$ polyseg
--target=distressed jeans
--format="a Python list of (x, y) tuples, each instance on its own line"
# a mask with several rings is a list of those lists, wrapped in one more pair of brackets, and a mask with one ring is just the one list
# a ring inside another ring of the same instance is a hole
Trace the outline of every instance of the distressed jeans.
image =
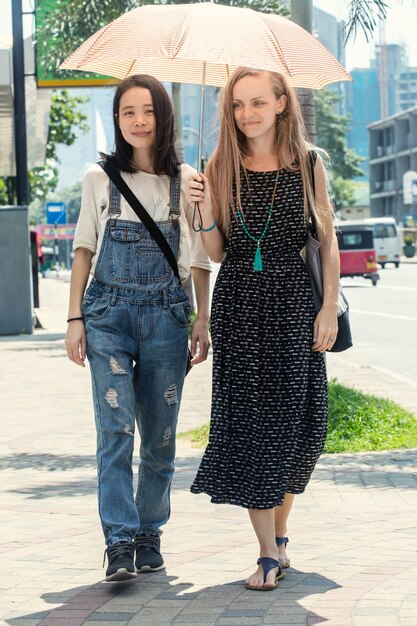
[[(169, 520), (170, 512), (170, 491), (174, 468), (176, 428), (187, 359), (189, 300), (181, 286), (171, 286), (166, 289), (129, 289), (107, 285), (93, 279), (83, 299), (83, 310), (87, 339), (87, 355), (90, 363), (97, 434), (98, 492), (99, 513), (107, 545), (132, 540), (138, 532), (156, 531)], [(135, 425), (138, 429), (141, 441), (137, 493), (133, 487), (133, 462)]]

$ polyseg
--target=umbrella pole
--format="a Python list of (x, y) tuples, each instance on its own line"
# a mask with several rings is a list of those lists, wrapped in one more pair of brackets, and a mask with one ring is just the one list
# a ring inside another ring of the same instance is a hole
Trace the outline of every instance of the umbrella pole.
[(206, 62), (203, 62), (203, 72), (201, 89), (200, 110), (199, 136), (198, 147), (198, 153), (197, 168), (198, 172), (202, 172), (202, 155), (203, 133), (204, 114), (205, 92), (205, 86), (206, 66)]
[[(205, 93), (205, 84), (206, 66), (206, 62), (203, 62), (203, 70), (201, 90), (200, 111), (199, 132), (198, 147), (198, 151), (197, 170), (199, 174), (202, 170), (202, 154), (203, 132), (204, 109)], [(194, 232), (200, 232), (203, 226), (203, 222), (201, 213), (198, 202), (194, 202), (194, 207), (192, 225)], [(198, 213), (198, 219), (196, 224), (196, 217)]]

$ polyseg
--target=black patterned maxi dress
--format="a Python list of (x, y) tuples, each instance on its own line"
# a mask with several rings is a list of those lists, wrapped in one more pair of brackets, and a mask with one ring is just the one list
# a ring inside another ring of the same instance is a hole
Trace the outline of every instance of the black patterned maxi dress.
[[(213, 394), (209, 443), (191, 489), (194, 493), (207, 492), (214, 503), (229, 503), (248, 508), (265, 509), (281, 504), (285, 493), (299, 494), (304, 491), (323, 448), (327, 430), (327, 384), (324, 355), (311, 350), (315, 312), (308, 274), (300, 253), (305, 244), (307, 233), (303, 207), (303, 189), (300, 172), (281, 169), (271, 222), (261, 246), (263, 270), (255, 273), (252, 266), (257, 245), (244, 233), (241, 223), (231, 220), (227, 255), (221, 267), (215, 286), (212, 309), (213, 365)], [(250, 194), (246, 180), (242, 181), (242, 205), (249, 232), (259, 237), (266, 223), (276, 172), (260, 172), (248, 171)]]

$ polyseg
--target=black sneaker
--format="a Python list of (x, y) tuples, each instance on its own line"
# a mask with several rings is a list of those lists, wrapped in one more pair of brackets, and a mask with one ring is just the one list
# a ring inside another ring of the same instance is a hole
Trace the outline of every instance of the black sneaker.
[(106, 549), (105, 554), (107, 553), (108, 564), (105, 581), (121, 581), (130, 579), (137, 576), (134, 563), (134, 546), (133, 542), (119, 542)]
[(164, 569), (164, 561), (160, 551), (160, 537), (158, 533), (150, 531), (136, 536), (135, 541), (136, 558), (135, 561), (136, 569), (140, 572), (147, 572), (156, 571)]

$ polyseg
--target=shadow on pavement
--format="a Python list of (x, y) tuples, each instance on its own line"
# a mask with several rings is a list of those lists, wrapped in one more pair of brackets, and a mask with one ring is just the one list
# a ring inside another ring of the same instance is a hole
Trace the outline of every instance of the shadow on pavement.
[(18, 494), (25, 497), (30, 500), (36, 500), (59, 497), (70, 498), (74, 498), (84, 496), (90, 496), (96, 492), (97, 488), (97, 483), (95, 479), (85, 479), (76, 481), (57, 483), (49, 483), (44, 486), (36, 486), (18, 489), (9, 490), (10, 493)]
[(63, 471), (86, 468), (96, 468), (96, 459), (94, 455), (57, 455), (46, 453), (33, 454), (27, 453), (17, 453), (15, 454), (0, 457), (0, 470), (8, 469), (23, 470), (36, 470), (41, 471), (46, 470), (50, 472), (57, 471)]
[[(413, 490), (417, 489), (417, 449), (387, 451), (378, 453), (323, 455), (313, 475), (314, 482), (331, 481), (340, 485), (379, 488), (389, 488), (396, 487)], [(72, 497), (93, 495), (96, 491), (96, 463), (94, 455), (63, 455), (19, 453), (0, 457), (0, 470), (9, 469), (38, 471), (34, 475), (37, 485), (24, 485), (7, 491), (11, 493), (20, 494), (29, 499), (39, 499), (55, 497)], [(192, 455), (176, 456), (176, 471), (172, 487), (174, 491), (183, 490), (188, 491), (195, 476), (202, 450), (193, 450)], [(90, 470), (84, 477), (78, 475), (69, 481), (71, 471)], [(43, 472), (45, 476), (45, 484), (39, 484)], [(53, 473), (55, 481), (51, 483), (51, 473)]]
[(141, 574), (134, 580), (124, 583), (99, 583), (89, 586), (71, 588), (61, 592), (44, 593), (40, 596), (45, 602), (62, 605), (49, 611), (41, 611), (5, 619), (4, 624), (20, 626), (24, 621), (39, 626), (61, 626), (66, 623), (77, 626), (87, 623), (104, 622), (120, 626), (131, 623), (147, 625), (184, 624), (214, 625), (220, 620), (232, 619), (235, 624), (240, 619), (247, 625), (252, 618), (254, 624), (264, 623), (265, 618), (277, 626), (286, 626), (290, 623), (318, 624), (326, 620), (303, 606), (303, 599), (312, 594), (323, 594), (340, 586), (333, 581), (318, 574), (289, 570), (277, 589), (266, 593), (245, 590), (242, 580), (230, 583), (201, 587), (194, 591), (192, 582), (175, 583), (177, 577), (168, 575), (165, 571), (152, 574)]
[[(400, 450), (396, 449), (380, 452), (345, 454), (330, 454), (322, 455), (313, 474), (313, 478), (315, 482), (332, 480), (339, 485), (360, 486), (379, 488), (396, 487), (410, 489), (417, 489), (417, 448)], [(200, 459), (203, 453), (203, 449), (193, 449), (194, 457), (177, 457), (176, 462), (177, 467), (173, 485), (173, 489), (188, 489), (195, 476)]]
[(65, 339), (65, 333), (35, 333), (30, 335), (26, 334), (8, 336), (10, 335), (1, 336), (0, 341), (5, 343), (10, 342), (43, 342), (56, 341)]

